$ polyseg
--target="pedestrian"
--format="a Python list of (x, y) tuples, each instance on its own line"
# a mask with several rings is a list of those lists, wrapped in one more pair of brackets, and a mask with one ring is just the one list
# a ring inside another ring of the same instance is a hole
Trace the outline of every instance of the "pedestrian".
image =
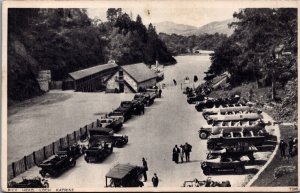
[(287, 146), (286, 141), (285, 143), (283, 139), (281, 139), (279, 146), (280, 151), (281, 153), (281, 157), (287, 157), (285, 155), (285, 151)]
[(175, 79), (173, 79), (173, 82), (176, 87), (177, 83)]
[(162, 91), (163, 90), (159, 89), (159, 98), (161, 98)]
[(143, 159), (142, 157), (143, 167), (143, 172), (144, 182), (148, 181), (147, 180), (147, 173), (148, 169), (147, 162), (144, 157)]
[(144, 103), (141, 103), (141, 112), (144, 116), (145, 107)]
[(289, 137), (288, 145), (289, 147), (289, 156), (292, 157), (292, 153), (294, 142), (293, 138), (291, 137)]
[(184, 150), (186, 158), (186, 162), (189, 162), (190, 160), (190, 153), (192, 150), (192, 146), (186, 142), (184, 146)]
[(184, 146), (182, 145), (180, 145), (180, 153), (181, 163), (183, 163), (184, 155), (185, 154), (184, 151)]
[(179, 149), (176, 144), (175, 147), (173, 149), (173, 159), (172, 159), (177, 165), (178, 163), (180, 150)]
[(157, 187), (158, 186), (159, 180), (156, 173), (154, 173), (154, 175), (152, 179), (153, 187)]

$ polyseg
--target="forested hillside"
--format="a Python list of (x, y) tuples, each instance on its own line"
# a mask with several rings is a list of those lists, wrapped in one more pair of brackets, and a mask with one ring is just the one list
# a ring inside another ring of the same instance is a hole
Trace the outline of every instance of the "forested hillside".
[(50, 69), (52, 73), (52, 80), (62, 80), (70, 72), (92, 66), (105, 63), (110, 59), (115, 59), (120, 65), (139, 62), (143, 62), (149, 64), (154, 64), (156, 59), (163, 64), (173, 64), (177, 62), (168, 51), (164, 43), (159, 39), (155, 29), (151, 24), (147, 27), (143, 25), (141, 16), (137, 16), (136, 20), (132, 20), (127, 14), (122, 12), (122, 9), (107, 9), (107, 22), (103, 22), (98, 20), (92, 20), (88, 17), (85, 9), (9, 9), (8, 16), (8, 98), (14, 100), (23, 100), (38, 95), (42, 93), (36, 80), (39, 70), (46, 69)]
[(198, 49), (209, 50), (213, 50), (219, 46), (221, 42), (222, 42), (228, 38), (225, 34), (214, 33), (216, 34), (207, 34), (187, 36), (180, 35), (174, 34), (170, 35), (163, 33), (159, 33), (159, 38), (165, 42), (168, 49), (172, 54), (176, 55), (180, 54), (193, 53), (193, 51)]
[(274, 108), (278, 110), (278, 117), (289, 117), (292, 119), (297, 119), (297, 41), (297, 9), (286, 8), (278, 9), (269, 9), (243, 9), (239, 12), (232, 15), (238, 20), (230, 25), (234, 28), (234, 32), (229, 38), (224, 40), (214, 51), (216, 51), (212, 58), (212, 64), (208, 72), (216, 75), (228, 71), (231, 75), (231, 86), (237, 86), (250, 82), (254, 82), (258, 88), (264, 88), (269, 101), (277, 104)]

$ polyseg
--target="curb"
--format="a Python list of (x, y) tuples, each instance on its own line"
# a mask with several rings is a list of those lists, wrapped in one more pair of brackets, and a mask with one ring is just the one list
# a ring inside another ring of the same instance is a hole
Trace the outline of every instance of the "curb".
[[(274, 127), (275, 131), (276, 134), (277, 132), (277, 144), (274, 150), (269, 159), (264, 166), (260, 169), (258, 173), (255, 174), (252, 178), (245, 186), (246, 187), (250, 187), (258, 178), (262, 172), (266, 169), (273, 159), (274, 158), (279, 147), (278, 143), (280, 142), (280, 134), (279, 125), (278, 125)], [(269, 118), (270, 116), (268, 114), (264, 113), (263, 113), (265, 117), (266, 114)], [(274, 122), (273, 118), (272, 121), (273, 122)]]

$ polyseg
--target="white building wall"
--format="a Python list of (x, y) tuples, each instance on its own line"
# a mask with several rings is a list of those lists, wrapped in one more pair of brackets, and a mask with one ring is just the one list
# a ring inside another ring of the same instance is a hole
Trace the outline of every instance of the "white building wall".
[(49, 70), (43, 70), (39, 72), (37, 79), (38, 83), (39, 83), (40, 89), (46, 92), (50, 91), (49, 90), (49, 84), (51, 80), (51, 71)]
[(119, 89), (119, 85), (118, 82), (115, 81), (115, 77), (118, 76), (118, 72), (119, 74), (118, 70), (112, 77), (110, 77), (106, 83), (106, 90), (109, 91), (114, 91), (116, 87), (118, 89)]
[(124, 71), (123, 76), (125, 81), (130, 85), (131, 85), (131, 86), (136, 92), (138, 89), (138, 87), (136, 82)]

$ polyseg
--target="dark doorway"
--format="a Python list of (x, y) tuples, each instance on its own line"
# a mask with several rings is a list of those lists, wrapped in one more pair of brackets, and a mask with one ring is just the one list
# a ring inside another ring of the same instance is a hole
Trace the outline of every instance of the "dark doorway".
[(124, 91), (124, 83), (121, 83), (120, 81), (119, 86), (119, 92), (123, 93)]

